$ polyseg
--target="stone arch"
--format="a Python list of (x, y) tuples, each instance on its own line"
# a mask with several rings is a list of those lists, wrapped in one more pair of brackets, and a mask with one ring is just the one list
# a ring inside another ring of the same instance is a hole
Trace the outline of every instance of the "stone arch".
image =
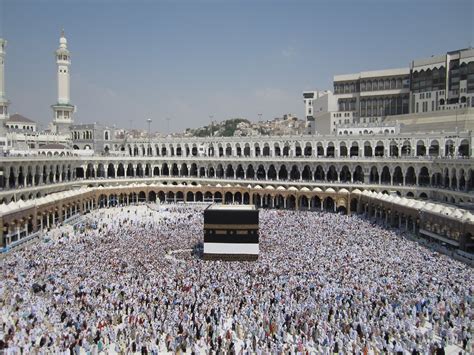
[(288, 172), (285, 165), (282, 165), (279, 170), (278, 174), (278, 178), (281, 180), (287, 180), (288, 178)]
[(335, 146), (334, 142), (330, 141), (328, 144), (326, 151), (326, 156), (329, 157), (335, 157)]
[(369, 178), (369, 182), (373, 184), (378, 184), (379, 182), (379, 174), (378, 170), (376, 166), (372, 166), (370, 170)]
[(338, 174), (336, 169), (334, 165), (330, 165), (327, 172), (326, 176), (326, 180), (330, 182), (337, 181), (338, 179)]
[(293, 165), (290, 171), (290, 179), (293, 180), (299, 180), (301, 176), (299, 169), (296, 165)]
[(215, 172), (217, 178), (221, 178), (224, 177), (224, 170), (222, 164), (218, 164)]
[(335, 202), (333, 198), (329, 196), (328, 196), (324, 198), (323, 202), (323, 206), (324, 210), (328, 211), (329, 212), (334, 212), (335, 210)]
[(470, 156), (469, 149), (470, 151), (470, 145), (468, 139), (462, 139), (458, 148), (458, 154), (461, 156), (466, 157)]
[(339, 145), (339, 155), (342, 157), (347, 157), (348, 153), (348, 150), (345, 142), (343, 140)]
[(267, 174), (268, 179), (272, 180), (276, 180), (277, 178), (277, 174), (274, 164), (270, 165), (268, 169)]
[(403, 174), (402, 170), (400, 166), (396, 166), (393, 173), (393, 184), (402, 185), (403, 183)]
[(281, 156), (281, 149), (278, 142), (275, 142), (274, 145), (274, 156)]
[(423, 166), (424, 167), (421, 167), (418, 177), (418, 185), (423, 186), (429, 186), (430, 184), (430, 175), (427, 167)]
[(312, 173), (310, 168), (309, 165), (305, 165), (301, 174), (302, 181), (303, 180), (308, 181), (312, 180)]
[(236, 169), (236, 173), (235, 171), (236, 178), (240, 179), (244, 179), (245, 177), (245, 173), (243, 168), (241, 164), (238, 164), (237, 168)]
[(266, 175), (265, 168), (264, 169), (263, 165), (259, 165), (256, 174), (256, 176), (258, 180), (262, 180), (266, 179)]
[(407, 168), (405, 175), (405, 184), (408, 185), (416, 185), (416, 178), (415, 169), (411, 166)]
[(399, 150), (397, 142), (396, 142), (392, 140), (390, 143), (389, 148), (389, 156), (392, 157), (398, 157), (399, 155)]
[(268, 143), (265, 143), (263, 148), (262, 155), (267, 157), (271, 155), (270, 152), (271, 154), (270, 150), (270, 147)]
[(384, 143), (382, 141), (378, 141), (376, 144), (375, 149), (374, 156), (379, 157), (383, 157), (385, 152)]
[(301, 146), (299, 142), (296, 142), (295, 145), (295, 156), (298, 157), (302, 156), (302, 150)]
[(357, 141), (353, 141), (355, 142), (352, 142), (350, 150), (350, 157), (356, 156), (357, 158), (359, 155), (359, 146)]
[(342, 182), (351, 182), (351, 173), (347, 165), (345, 165), (341, 168), (339, 176), (339, 180)]
[(245, 157), (249, 157), (251, 153), (251, 151), (249, 143), (246, 143), (244, 149), (244, 155)]
[(364, 157), (372, 157), (372, 146), (370, 142), (369, 141), (365, 141), (364, 144)]
[(225, 175), (226, 178), (234, 178), (234, 170), (231, 164), (228, 164), (226, 168)]
[(255, 172), (253, 167), (250, 163), (247, 167), (246, 174), (247, 178), (250, 179), (254, 179), (255, 177)]
[(388, 166), (384, 166), (382, 169), (382, 172), (380, 178), (382, 184), (391, 184), (391, 174)]
[(314, 176), (314, 180), (319, 181), (325, 181), (325, 179), (326, 175), (324, 170), (322, 166), (320, 165), (318, 165), (315, 170)]
[(425, 156), (426, 154), (426, 148), (425, 144), (423, 140), (419, 140), (417, 141), (416, 150), (416, 156)]

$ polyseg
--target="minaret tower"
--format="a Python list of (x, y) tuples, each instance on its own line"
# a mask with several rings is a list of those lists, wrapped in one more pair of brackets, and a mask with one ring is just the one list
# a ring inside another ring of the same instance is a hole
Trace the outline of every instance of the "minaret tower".
[(64, 29), (61, 34), (59, 48), (55, 51), (57, 68), (57, 78), (58, 96), (57, 103), (52, 106), (54, 117), (53, 116), (52, 130), (54, 133), (65, 134), (69, 133), (70, 127), (73, 123), (73, 114), (76, 108), (70, 102), (70, 68), (71, 62), (70, 53), (67, 47), (67, 39), (65, 38)]
[(5, 58), (7, 41), (1, 38), (0, 39), (0, 130), (4, 126), (5, 120), (9, 118), (8, 112), (8, 108), (9, 102), (6, 97), (5, 88), (5, 72), (4, 68), (5, 64)]

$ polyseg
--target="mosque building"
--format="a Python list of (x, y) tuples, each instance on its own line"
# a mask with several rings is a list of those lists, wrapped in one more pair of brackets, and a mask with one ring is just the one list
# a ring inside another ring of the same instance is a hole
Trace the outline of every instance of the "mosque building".
[(63, 30), (55, 55), (57, 83), (57, 100), (52, 106), (52, 120), (47, 130), (40, 130), (35, 121), (20, 114), (10, 114), (5, 82), (7, 40), (0, 39), (0, 151), (3, 155), (0, 170), (0, 241), (1, 247), (11, 247), (29, 238), (45, 228), (68, 220), (95, 207), (155, 201), (204, 201), (255, 205), (260, 208), (304, 209), (346, 213), (358, 213), (450, 245), (463, 252), (474, 251), (474, 143), (474, 49), (465, 49), (426, 59), (415, 60), (406, 68), (372, 71), (334, 76), (334, 91), (309, 91), (303, 93), (308, 133), (301, 135), (235, 137), (131, 137), (116, 134), (118, 129), (97, 123), (79, 124), (74, 122), (75, 107), (71, 95), (71, 53)]

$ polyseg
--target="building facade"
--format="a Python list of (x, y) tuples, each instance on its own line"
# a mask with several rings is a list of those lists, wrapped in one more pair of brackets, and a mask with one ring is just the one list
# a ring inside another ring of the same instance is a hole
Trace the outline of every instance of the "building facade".
[[(386, 125), (390, 126), (389, 131), (398, 132), (394, 123), (394, 116), (415, 115), (448, 110), (456, 111), (474, 106), (474, 49), (469, 48), (449, 52), (445, 54), (411, 61), (410, 67), (395, 69), (381, 70), (334, 76), (334, 88), (335, 108), (320, 111), (321, 118), (320, 123), (314, 124), (315, 119), (312, 115), (312, 98), (318, 92), (304, 92), (305, 111), (309, 128), (308, 133), (334, 134), (343, 134), (350, 131), (345, 128), (353, 128), (353, 132), (368, 131), (386, 131)], [(420, 116), (422, 121), (425, 116)]]
[[(1, 126), (8, 130), (0, 138), (0, 145), (5, 147), (0, 166), (0, 241), (4, 249), (17, 245), (45, 229), (77, 217), (93, 208), (148, 202), (214, 202), (252, 204), (260, 208), (284, 208), (349, 213), (363, 213), (368, 217), (439, 240), (449, 240), (455, 248), (474, 252), (473, 231), (474, 216), (466, 209), (474, 207), (474, 109), (462, 107), (462, 112), (448, 109), (435, 112), (410, 113), (410, 69), (399, 69), (335, 76), (333, 92), (304, 92), (306, 119), (315, 123), (314, 134), (270, 136), (232, 137), (132, 137), (128, 135), (117, 135), (115, 130), (98, 124), (74, 124), (73, 114), (75, 109), (70, 100), (70, 57), (66, 37), (62, 34), (56, 55), (58, 90), (51, 132), (38, 132), (33, 129)], [(465, 83), (463, 74), (459, 75), (459, 94), (470, 94), (470, 62), (460, 60), (469, 57), (459, 55), (459, 65), (467, 67)], [(453, 100), (457, 79), (447, 80), (454, 94), (447, 93), (447, 100)], [(320, 130), (328, 112), (330, 119), (326, 134), (321, 134)], [(4, 46), (1, 53), (2, 67), (0, 82), (3, 83)], [(451, 77), (455, 76), (455, 65), (448, 64), (453, 68)], [(4, 90), (2, 103), (7, 108)]]
[(424, 112), (422, 113), (471, 107), (474, 107), (474, 49), (463, 49), (446, 53), (447, 54), (412, 61), (411, 66), (411, 112), (415, 113)]

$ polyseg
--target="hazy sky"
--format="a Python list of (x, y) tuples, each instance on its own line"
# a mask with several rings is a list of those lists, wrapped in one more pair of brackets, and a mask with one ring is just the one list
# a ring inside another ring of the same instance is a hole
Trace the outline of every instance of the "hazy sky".
[(302, 91), (313, 89), (332, 89), (332, 75), (369, 70), (408, 66), (411, 60), (473, 45), (474, 24), (472, 0), (430, 0), (274, 1), (221, 1), (178, 0), (174, 1), (38, 0), (0, 0), (0, 35), (7, 39), (6, 83), (11, 113), (20, 113), (46, 125), (52, 118), (51, 105), (57, 100), (54, 51), (57, 47), (60, 30), (64, 27), (72, 55), (71, 86), (72, 103), (77, 105), (76, 123), (100, 122), (125, 127), (146, 128), (146, 118), (153, 119), (152, 130), (166, 131), (166, 117), (171, 118), (170, 129), (176, 131), (207, 124), (211, 114), (216, 121), (239, 116), (257, 121), (259, 112), (265, 120), (289, 113), (303, 117)]

